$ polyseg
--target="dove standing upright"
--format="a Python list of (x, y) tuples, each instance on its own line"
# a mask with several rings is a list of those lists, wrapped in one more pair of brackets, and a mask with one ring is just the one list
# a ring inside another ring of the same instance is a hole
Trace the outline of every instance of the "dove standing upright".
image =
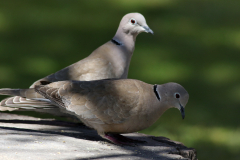
[[(143, 15), (139, 13), (129, 13), (124, 16), (121, 21), (115, 35), (112, 39), (95, 50), (87, 57), (63, 69), (41, 79), (33, 83), (30, 88), (40, 84), (40, 81), (46, 81), (53, 82), (67, 80), (71, 80), (86, 81), (103, 79), (116, 78), (123, 79), (127, 78), (130, 61), (134, 51), (135, 47), (135, 43), (137, 35), (142, 32), (153, 33), (153, 31), (149, 28)], [(46, 111), (41, 109), (47, 107), (42, 105), (35, 105), (35, 102), (21, 97), (12, 97), (5, 99), (1, 102), (0, 111), (9, 110), (33, 109), (36, 111), (53, 112), (50, 110)], [(53, 113), (57, 113), (54, 108)]]
[(168, 109), (173, 107), (179, 109), (184, 119), (185, 115), (184, 109), (188, 101), (189, 96), (187, 91), (180, 85), (172, 82), (160, 85), (151, 85), (138, 80), (128, 79), (117, 79), (113, 80), (80, 81), (62, 81), (50, 83), (42, 81), (42, 85), (37, 85), (33, 88), (27, 89), (0, 89), (0, 94), (20, 96), (20, 97), (24, 97), (41, 104), (45, 102), (49, 104), (49, 107), (54, 106), (60, 108), (62, 112), (74, 115), (86, 125), (96, 130), (100, 136), (117, 144), (128, 144), (135, 141), (119, 135), (122, 133), (129, 133), (139, 131), (150, 126)]

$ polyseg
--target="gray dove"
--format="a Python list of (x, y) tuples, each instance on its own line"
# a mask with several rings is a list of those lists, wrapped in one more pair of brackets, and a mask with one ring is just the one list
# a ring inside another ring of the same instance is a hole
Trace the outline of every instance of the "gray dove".
[[(130, 63), (131, 58), (133, 54), (135, 47), (135, 43), (137, 35), (142, 32), (153, 33), (153, 31), (149, 28), (143, 15), (139, 13), (129, 13), (124, 16), (121, 21), (115, 35), (112, 39), (95, 50), (87, 57), (65, 68), (39, 80), (33, 83), (29, 88), (34, 88), (35, 85), (39, 85), (41, 81), (46, 81), (53, 82), (67, 80), (72, 80), (85, 81), (105, 79), (113, 78), (126, 79), (128, 75), (128, 71)], [(45, 112), (55, 114), (59, 113), (55, 109), (51, 110), (45, 110), (39, 106), (35, 107), (34, 103), (26, 99), (18, 97), (11, 97), (3, 101), (6, 102), (1, 104), (6, 107), (0, 106), (0, 111), (10, 110), (22, 110), (26, 109)], [(31, 109), (31, 104), (33, 104)]]
[[(185, 115), (184, 109), (189, 99), (189, 94), (181, 85), (173, 82), (160, 85), (152, 85), (138, 80), (128, 79), (114, 79), (110, 80), (82, 81), (62, 81), (50, 83), (42, 80), (41, 85), (37, 85), (33, 88), (27, 89), (1, 89), (0, 94), (10, 95), (29, 99), (34, 105), (42, 104), (47, 108), (56, 107), (60, 108), (62, 112), (73, 115), (82, 121), (87, 126), (96, 130), (100, 136), (116, 144), (127, 145), (137, 141), (124, 137), (119, 134), (139, 131), (149, 127), (168, 109), (173, 107), (179, 109), (183, 119)], [(3, 101), (1, 105), (6, 104)]]

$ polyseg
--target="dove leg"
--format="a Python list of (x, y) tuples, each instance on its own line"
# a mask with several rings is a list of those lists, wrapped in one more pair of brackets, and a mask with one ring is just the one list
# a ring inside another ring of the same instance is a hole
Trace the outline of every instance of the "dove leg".
[(136, 143), (146, 143), (146, 141), (143, 141), (131, 139), (123, 136), (119, 134), (105, 133), (104, 137), (102, 138), (104, 138), (114, 143), (114, 144), (123, 145), (134, 145)]

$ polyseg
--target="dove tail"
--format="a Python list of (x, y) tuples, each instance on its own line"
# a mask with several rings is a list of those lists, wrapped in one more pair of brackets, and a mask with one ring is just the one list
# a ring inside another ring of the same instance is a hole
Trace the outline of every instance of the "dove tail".
[(18, 89), (2, 88), (4, 89), (0, 89), (0, 95), (9, 95), (14, 97), (10, 97), (3, 99), (0, 103), (0, 111), (4, 111), (8, 110), (9, 111), (25, 109), (26, 111), (26, 109), (30, 110), (39, 108), (43, 109), (48, 108), (46, 109), (51, 108), (53, 107), (51, 103), (42, 96), (36, 92), (35, 92), (34, 88), (24, 89)]
[(0, 89), (0, 95), (6, 95), (17, 96), (21, 96), (21, 94), (20, 89), (16, 89), (2, 88), (4, 89)]
[(25, 89), (18, 89), (2, 88), (4, 89), (0, 89), (0, 95), (7, 95), (14, 96), (18, 96), (30, 99), (37, 98), (43, 98), (43, 96), (42, 96), (36, 92), (35, 91), (33, 88)]

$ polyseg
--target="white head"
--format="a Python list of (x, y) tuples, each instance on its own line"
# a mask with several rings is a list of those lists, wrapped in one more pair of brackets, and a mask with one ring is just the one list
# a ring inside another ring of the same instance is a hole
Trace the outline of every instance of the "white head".
[(115, 36), (116, 37), (122, 36), (122, 34), (129, 35), (136, 37), (139, 33), (144, 32), (153, 34), (153, 31), (149, 28), (143, 15), (139, 13), (129, 13), (124, 16), (121, 21), (119, 27)]
[(153, 35), (153, 31), (149, 28), (143, 15), (139, 13), (130, 13), (126, 15), (122, 18), (122, 19), (120, 23), (120, 26), (122, 26), (122, 28), (124, 32), (124, 33), (129, 34), (135, 35), (141, 33), (141, 32), (152, 33)]

